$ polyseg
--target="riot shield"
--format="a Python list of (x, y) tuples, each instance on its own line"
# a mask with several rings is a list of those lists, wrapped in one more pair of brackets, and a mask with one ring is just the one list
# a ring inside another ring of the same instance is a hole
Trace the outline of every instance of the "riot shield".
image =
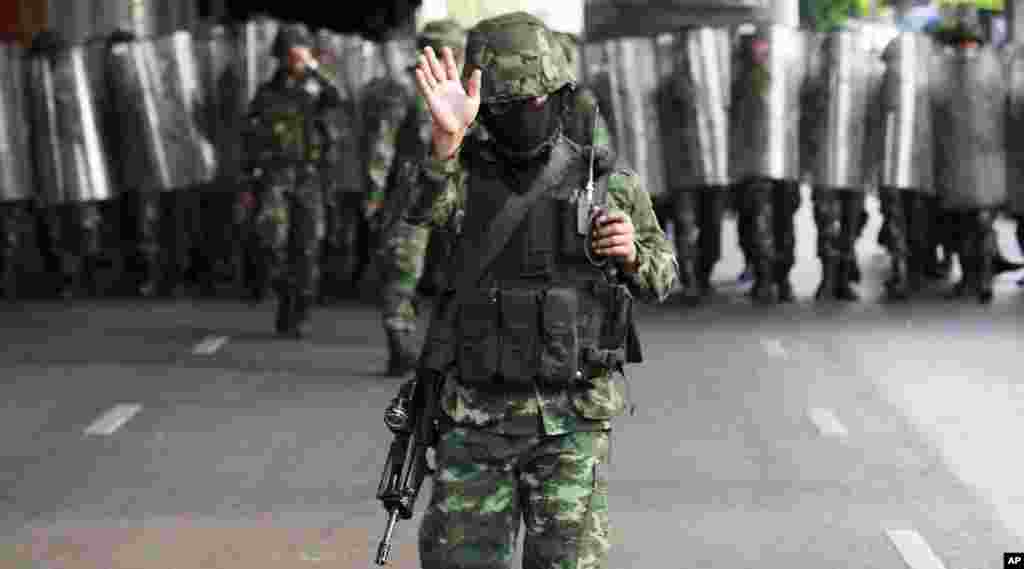
[(671, 50), (664, 59), (671, 63), (670, 68), (664, 69), (660, 99), (664, 142), (664, 151), (669, 187), (676, 189), (686, 189), (712, 186), (718, 188), (727, 187), (730, 182), (728, 152), (728, 112), (730, 81), (731, 45), (728, 30), (716, 28), (690, 28), (672, 36)]
[(363, 171), (359, 142), (360, 125), (358, 108), (349, 81), (348, 59), (351, 55), (350, 51), (356, 38), (321, 30), (317, 35), (317, 50), (321, 67), (326, 69), (342, 98), (342, 104), (339, 108), (330, 110), (325, 118), (331, 143), (325, 156), (326, 168), (326, 179), (335, 190), (349, 192), (363, 192)]
[(1024, 215), (1024, 44), (1015, 43), (1007, 46), (1009, 102), (1007, 109), (1007, 116), (1005, 134), (1006, 138), (1007, 192), (1007, 201), (1008, 211), (1015, 215)]
[(164, 191), (189, 187), (210, 181), (215, 173), (216, 163), (212, 146), (197, 125), (197, 111), (201, 111), (203, 102), (193, 44), (190, 32), (180, 31), (164, 38), (116, 44), (111, 50), (111, 62), (115, 96), (121, 111), (119, 124), (123, 147), (122, 156), (134, 156), (123, 172), (125, 185), (145, 191)]
[(29, 138), (29, 125), (26, 119), (27, 113), (26, 93), (24, 87), (24, 57), (22, 48), (12, 43), (0, 43), (0, 202), (27, 200), (35, 196), (31, 168)]
[(881, 63), (874, 59), (865, 36), (857, 31), (836, 31), (816, 36), (811, 42), (811, 65), (806, 79), (801, 114), (802, 163), (817, 187), (829, 189), (864, 190), (871, 174), (873, 148), (869, 146), (873, 115), (869, 108), (875, 100), (880, 77), (876, 71)]
[(1007, 83), (1004, 69), (997, 53), (993, 48), (985, 46), (973, 48), (949, 48), (940, 57), (941, 72), (936, 75), (941, 82), (933, 100), (933, 124), (937, 148), (935, 163), (937, 189), (945, 208), (955, 210), (1002, 206), (1007, 197), (1006, 186), (1005, 125), (1007, 97)]
[(668, 42), (663, 35), (662, 39), (646, 38), (626, 38), (610, 40), (604, 45), (608, 58), (608, 80), (611, 106), (603, 109), (615, 135), (615, 146), (619, 161), (637, 172), (641, 179), (644, 187), (654, 199), (666, 193), (666, 180), (658, 97), (662, 69), (659, 65), (659, 40), (663, 45)]
[(260, 86), (271, 79), (277, 70), (278, 62), (271, 52), (281, 23), (271, 18), (259, 18), (242, 23), (237, 36), (238, 45), (236, 62), (239, 68), (238, 72), (242, 85), (242, 99), (238, 102), (244, 114)]
[[(104, 51), (80, 45), (35, 54), (28, 60), (28, 87), (32, 127), (31, 135), (37, 181), (45, 205), (109, 200), (115, 196), (115, 188), (109, 167), (110, 150), (101, 134), (105, 126), (97, 109), (94, 87), (103, 84), (96, 76), (90, 76), (90, 71), (102, 78)], [(136, 154), (128, 153), (124, 162), (130, 162)]]
[(925, 192), (934, 195), (933, 163), (934, 145), (931, 108), (933, 90), (938, 84), (934, 71), (936, 54), (934, 41), (926, 35), (906, 31), (897, 37), (887, 46), (883, 56), (886, 67), (882, 88), (882, 117), (884, 132), (884, 155), (881, 180), (882, 186)]
[(241, 139), (241, 133), (244, 122), (242, 112), (238, 105), (242, 90), (242, 83), (235, 64), (238, 60), (237, 43), (229, 28), (222, 26), (211, 26), (196, 36), (195, 48), (200, 84), (204, 88), (200, 112), (196, 113), (196, 126), (202, 138), (210, 142), (214, 151), (216, 168), (213, 177), (228, 180), (236, 179), (240, 175), (243, 161)]
[(741, 36), (738, 40), (733, 64), (733, 85), (731, 89), (730, 122), (730, 168), (732, 180), (739, 181), (753, 177), (797, 181), (800, 177), (800, 98), (807, 62), (805, 54), (806, 36), (801, 30), (773, 24), (756, 25), (753, 33)]

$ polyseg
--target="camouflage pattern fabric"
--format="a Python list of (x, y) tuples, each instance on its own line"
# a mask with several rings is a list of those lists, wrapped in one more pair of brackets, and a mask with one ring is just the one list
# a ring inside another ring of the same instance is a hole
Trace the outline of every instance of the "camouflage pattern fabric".
[(338, 107), (341, 102), (337, 90), (326, 81), (310, 77), (300, 82), (293, 81), (282, 71), (260, 88), (250, 107), (247, 141), (248, 170), (262, 170), (262, 203), (255, 222), (262, 246), (268, 254), (269, 269), (273, 280), (278, 283), (286, 281), (304, 295), (312, 295), (318, 278), (318, 264), (319, 246), (325, 234), (325, 223), (321, 169), (328, 165), (324, 162), (330, 140), (324, 118), (326, 109)]
[(599, 569), (606, 567), (609, 548), (608, 482), (604, 471), (609, 445), (609, 432), (578, 432), (555, 437), (508, 437), (466, 428), (453, 428), (442, 435), (436, 448), (437, 472), (433, 480), (433, 492), (420, 529), (419, 544), (421, 564), (425, 569), (507, 567), (513, 556), (521, 520), (525, 520), (524, 567)]
[[(491, 104), (547, 95), (569, 84), (576, 85), (577, 78), (566, 57), (558, 39), (548, 31), (540, 19), (522, 12), (514, 12), (479, 23), (468, 35), (466, 53), (466, 73), (478, 67), (482, 72), (481, 104)], [(515, 27), (517, 33), (494, 33)]]
[[(384, 268), (383, 317), (385, 328), (403, 331), (415, 331), (416, 315), (413, 301), (415, 297), (417, 285), (424, 273), (426, 252), (432, 235), (429, 229), (413, 227), (403, 222), (398, 222), (394, 230), (385, 240), (380, 262)], [(563, 131), (566, 137), (582, 145), (594, 144), (598, 151), (605, 156), (601, 159), (611, 162), (614, 158), (608, 126), (599, 110), (593, 93), (585, 88), (575, 90), (563, 119)], [(416, 121), (423, 128), (409, 130), (418, 133), (423, 138), (426, 149), (429, 143), (431, 119), (422, 99), (417, 98), (416, 106), (407, 119)], [(433, 238), (443, 238), (451, 232), (433, 235)]]
[[(447, 382), (443, 391), (442, 404), (444, 411), (457, 423), (511, 435), (536, 434), (539, 424), (546, 435), (558, 435), (581, 430), (601, 430), (609, 428), (608, 420), (624, 412), (625, 404), (619, 383), (609, 376), (595, 378), (593, 388), (570, 394), (565, 391), (518, 393), (497, 393), (462, 385), (457, 382)], [(634, 224), (638, 266), (637, 272), (626, 277), (634, 298), (648, 302), (663, 302), (677, 282), (678, 269), (676, 257), (655, 215), (650, 198), (636, 173), (628, 170), (618, 170), (608, 174), (609, 209), (626, 213)], [(405, 220), (412, 225), (430, 224), (434, 227), (449, 227), (456, 213), (463, 210), (466, 193), (467, 171), (456, 157), (444, 162), (431, 158), (424, 162), (421, 175), (422, 191), (430, 210), (424, 212), (418, 207), (412, 208)]]
[[(506, 568), (514, 553), (520, 520), (525, 521), (524, 567), (599, 569), (607, 566), (609, 540), (608, 483), (601, 466), (607, 462), (611, 419), (626, 412), (626, 400), (615, 374), (595, 370), (585, 382), (564, 386), (535, 384), (514, 389), (496, 389), (492, 386), (467, 386), (456, 377), (445, 380), (439, 404), (450, 425), (435, 445), (437, 464), (430, 503), (420, 528), (419, 545), (421, 564), (428, 568)], [(479, 66), (483, 71), (482, 99), (484, 104), (551, 94), (576, 82), (563, 53), (542, 21), (519, 11), (482, 22), (469, 34), (466, 71)], [(628, 215), (635, 229), (636, 271), (622, 275), (635, 299), (659, 302), (665, 300), (677, 281), (678, 265), (637, 173), (627, 170), (613, 170), (602, 163), (597, 184), (607, 188), (608, 209)], [(418, 170), (418, 198), (403, 217), (413, 227), (429, 227), (457, 232), (467, 211), (470, 150), (484, 139), (467, 136), (462, 148), (452, 160), (437, 160), (428, 155)], [(450, 317), (442, 303), (431, 324), (443, 327)], [(567, 168), (583, 169), (582, 156)], [(569, 144), (560, 138), (555, 144)]]
[[(415, 329), (416, 315), (414, 304), (417, 285), (424, 272), (426, 253), (431, 233), (427, 227), (414, 227), (400, 221), (403, 211), (382, 211), (385, 217), (400, 218), (383, 238), (377, 261), (380, 267), (383, 283), (382, 316), (385, 329), (410, 332)], [(432, 124), (430, 114), (423, 99), (417, 96), (405, 117), (404, 122), (395, 129), (393, 147), (397, 149), (387, 185), (387, 192), (413, 192), (412, 180), (403, 180), (403, 166), (414, 172), (415, 166), (426, 154), (429, 149)], [(387, 209), (405, 209), (409, 196), (380, 195)]]
[(389, 175), (396, 158), (396, 149), (400, 129), (412, 102), (412, 96), (397, 82), (385, 77), (372, 81), (364, 90), (363, 97), (364, 118), (363, 151), (365, 156), (367, 187), (367, 202), (379, 204), (385, 202)]

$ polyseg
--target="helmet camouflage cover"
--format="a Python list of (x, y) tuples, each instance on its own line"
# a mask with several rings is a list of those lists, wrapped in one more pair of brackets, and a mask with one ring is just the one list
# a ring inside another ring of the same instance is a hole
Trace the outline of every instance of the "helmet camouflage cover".
[(553, 32), (560, 44), (566, 56), (567, 62), (571, 67), (575, 67), (579, 58), (579, 38), (574, 34), (566, 32)]
[(465, 71), (467, 75), (478, 67), (482, 73), (481, 103), (486, 104), (499, 103), (551, 94), (568, 85), (575, 86), (577, 79), (573, 70), (569, 64), (559, 40), (539, 18), (523, 12), (515, 12), (482, 21), (470, 31), (467, 42)]
[(419, 34), (418, 43), (419, 50), (429, 46), (436, 52), (440, 53), (440, 48), (447, 47), (460, 52), (465, 48), (466, 38), (466, 31), (457, 21), (450, 19), (432, 21), (427, 23)]

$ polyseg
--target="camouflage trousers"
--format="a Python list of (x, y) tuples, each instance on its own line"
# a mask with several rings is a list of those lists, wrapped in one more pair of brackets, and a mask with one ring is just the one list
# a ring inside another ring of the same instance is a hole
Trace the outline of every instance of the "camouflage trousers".
[(607, 477), (604, 471), (608, 454), (609, 432), (578, 432), (555, 436), (506, 436), (470, 428), (456, 427), (442, 434), (436, 448), (437, 472), (434, 477), (432, 495), (420, 529), (419, 544), (421, 564), (426, 569), (496, 569), (508, 567), (516, 546), (521, 519), (526, 527), (523, 556), (523, 569), (597, 569), (606, 567), (610, 548)]
[(928, 256), (929, 238), (932, 231), (932, 218), (930, 204), (931, 197), (923, 192), (883, 186), (880, 190), (881, 211), (888, 226), (889, 236), (887, 247), (893, 256), (904, 258), (912, 258), (916, 265)]
[(740, 242), (746, 244), (743, 248), (750, 256), (749, 261), (771, 264), (779, 274), (788, 274), (795, 263), (795, 229), (794, 216), (800, 206), (801, 200), (799, 184), (795, 182), (759, 179), (746, 182), (740, 188), (740, 214), (738, 220), (741, 229)]
[(861, 191), (813, 187), (812, 196), (815, 223), (818, 230), (817, 251), (819, 257), (824, 259), (837, 258), (852, 258), (855, 254), (855, 243), (860, 231), (861, 213), (864, 209), (865, 193)]
[(325, 221), (321, 191), (318, 184), (304, 184), (294, 189), (283, 186), (273, 186), (266, 189), (256, 221), (262, 245), (267, 256), (271, 281), (276, 287), (285, 286), (292, 288), (300, 295), (313, 296), (319, 279), (319, 253), (321, 242), (325, 234)]
[(381, 249), (378, 253), (383, 283), (382, 300), (382, 317), (385, 330), (412, 332), (415, 328), (417, 316), (414, 301), (416, 294), (417, 285), (424, 273), (425, 259), (431, 232), (427, 227), (418, 227), (399, 221), (385, 238)]

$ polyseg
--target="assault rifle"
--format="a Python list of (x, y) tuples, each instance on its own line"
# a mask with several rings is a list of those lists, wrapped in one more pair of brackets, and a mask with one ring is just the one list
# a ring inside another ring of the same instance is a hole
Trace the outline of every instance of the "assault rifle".
[(436, 443), (440, 390), (443, 384), (443, 377), (431, 371), (419, 370), (415, 378), (403, 385), (385, 412), (385, 422), (394, 435), (385, 463), (377, 495), (387, 513), (387, 523), (384, 535), (379, 545), (376, 558), (377, 565), (386, 565), (390, 557), (393, 533), (399, 519), (409, 520), (413, 515), (416, 501), (425, 478), (433, 472), (426, 459), (426, 450)]

